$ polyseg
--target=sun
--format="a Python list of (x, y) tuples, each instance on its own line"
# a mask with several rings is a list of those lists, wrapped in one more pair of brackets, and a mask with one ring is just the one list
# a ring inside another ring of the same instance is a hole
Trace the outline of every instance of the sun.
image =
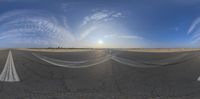
[(103, 44), (103, 42), (104, 41), (100, 40), (99, 39), (98, 44)]

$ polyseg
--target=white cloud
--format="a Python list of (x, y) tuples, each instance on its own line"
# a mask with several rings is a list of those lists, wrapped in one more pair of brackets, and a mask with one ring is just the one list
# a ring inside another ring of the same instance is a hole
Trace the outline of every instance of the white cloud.
[(193, 39), (191, 43), (194, 44), (196, 44), (200, 42), (200, 37)]
[(189, 29), (187, 33), (189, 34), (193, 32), (195, 29), (200, 23), (200, 17), (196, 19), (192, 24)]
[(101, 10), (103, 11), (96, 11), (90, 15), (85, 17), (84, 18), (83, 22), (82, 22), (81, 26), (83, 26), (89, 23), (94, 22), (106, 22), (110, 20), (114, 20), (112, 19), (117, 18), (124, 16), (123, 15), (121, 12), (117, 12), (105, 10)]
[(2, 39), (14, 39), (10, 41), (14, 41), (11, 43), (15, 43), (16, 39), (19, 42), (24, 43), (25, 40), (27, 44), (31, 44), (34, 42), (38, 42), (38, 45), (45, 44), (45, 43), (50, 45), (49, 46), (53, 45), (57, 45), (59, 44), (63, 46), (65, 46), (74, 40), (74, 38), (72, 34), (64, 27), (67, 26), (66, 20), (64, 21), (65, 23), (64, 25), (58, 24), (59, 22), (57, 18), (49, 13), (43, 13), (46, 11), (32, 10), (14, 10), (16, 11), (11, 11), (4, 14), (0, 16), (0, 23), (1, 21), (0, 28), (0, 32), (1, 30), (0, 37)]
[(105, 35), (104, 38), (115, 38), (128, 39), (138, 39), (136, 40), (140, 39), (144, 39), (142, 37), (134, 35), (126, 35), (112, 34), (108, 34), (110, 35)]
[[(80, 33), (80, 39), (82, 39), (86, 37), (91, 34), (98, 33), (102, 33), (102, 35), (108, 33), (108, 31), (110, 31), (114, 29), (114, 26), (109, 25), (114, 21), (118, 20), (116, 19), (121, 17), (124, 15), (120, 12), (105, 10), (94, 10), (93, 9), (92, 14), (91, 14), (83, 18), (83, 20), (80, 25), (79, 29), (81, 30)], [(113, 21), (111, 22), (109, 21)]]
[(112, 15), (114, 17), (121, 17), (122, 15), (122, 13), (120, 12), (117, 13)]
[(82, 39), (86, 37), (88, 35), (92, 33), (94, 33), (94, 31), (98, 28), (96, 26), (92, 26), (90, 27), (84, 31), (83, 31), (81, 36), (80, 39)]
[(188, 30), (187, 34), (192, 36), (192, 40), (191, 43), (194, 44), (200, 43), (200, 17), (199, 17), (194, 21), (193, 22), (189, 29)]
[(144, 38), (134, 35), (122, 35), (117, 37), (119, 38), (132, 39), (142, 39)]

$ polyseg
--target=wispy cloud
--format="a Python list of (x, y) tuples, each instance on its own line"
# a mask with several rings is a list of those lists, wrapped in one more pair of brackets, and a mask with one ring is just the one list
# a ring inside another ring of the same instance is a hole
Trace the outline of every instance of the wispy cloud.
[(198, 18), (193, 22), (188, 31), (187, 34), (189, 34), (193, 32), (194, 32), (195, 29), (198, 28), (199, 24), (200, 26), (200, 17)]
[[(112, 11), (108, 10), (94, 10), (92, 11), (93, 13), (83, 18), (83, 20), (81, 24), (80, 25), (80, 29), (82, 29), (80, 36), (80, 39), (82, 39), (86, 37), (91, 34), (92, 34), (99, 32), (97, 33), (101, 32), (97, 30), (101, 30), (103, 34), (104, 33), (105, 33), (109, 32), (104, 30), (106, 29), (104, 28), (107, 24), (108, 23), (111, 21), (113, 21), (124, 16), (121, 12)], [(103, 24), (103, 27), (102, 25), (100, 26), (99, 24)]]
[(80, 39), (82, 39), (89, 35), (89, 34), (94, 33), (96, 32), (94, 31), (98, 28), (96, 26), (92, 26), (86, 29), (86, 30), (82, 32), (82, 35), (80, 35)]
[(144, 38), (139, 36), (133, 35), (123, 35), (115, 34), (111, 34), (109, 35), (105, 35), (104, 38), (114, 38), (127, 39), (138, 39), (136, 40), (140, 39), (140, 40)]
[(96, 11), (90, 15), (85, 17), (84, 18), (84, 19), (81, 26), (83, 26), (89, 23), (94, 22), (106, 22), (110, 20), (114, 20), (112, 19), (117, 18), (124, 16), (123, 15), (121, 12), (117, 12), (105, 10), (100, 10), (102, 11)]
[(192, 36), (192, 40), (191, 43), (193, 44), (200, 43), (200, 17), (199, 17), (194, 21), (193, 22), (189, 28), (187, 34)]
[(0, 16), (0, 38), (3, 39), (12, 39), (14, 44), (15, 41), (23, 43), (24, 43), (25, 40), (27, 44), (33, 44), (34, 42), (38, 44), (39, 45), (44, 44), (44, 46), (52, 46), (50, 45), (59, 46), (66, 46), (67, 43), (71, 43), (69, 42), (72, 41), (73, 37), (70, 33), (70, 32), (64, 27), (68, 25), (60, 25), (59, 22), (56, 17), (55, 17), (49, 13), (45, 12), (46, 11), (34, 10), (14, 10), (16, 11), (11, 11), (4, 14)]

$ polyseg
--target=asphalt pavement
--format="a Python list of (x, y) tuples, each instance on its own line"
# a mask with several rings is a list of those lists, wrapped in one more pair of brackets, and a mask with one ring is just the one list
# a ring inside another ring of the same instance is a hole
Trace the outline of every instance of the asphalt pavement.
[[(151, 61), (156, 61), (162, 59), (176, 57), (176, 56), (184, 53), (188, 53), (196, 56), (189, 59), (172, 64), (163, 66), (150, 68), (146, 68), (134, 67), (111, 60), (90, 67), (84, 68), (67, 68), (54, 65), (44, 61), (34, 56), (33, 53), (56, 59), (70, 61), (93, 59), (104, 54), (104, 51), (94, 51), (72, 52), (36, 52), (16, 50), (11, 50), (13, 59), (14, 65), (20, 81), (12, 82), (0, 81), (0, 99), (200, 99), (200, 82), (197, 80), (200, 75), (200, 62), (199, 51), (189, 52), (158, 53), (132, 52), (123, 51), (123, 52), (114, 50), (113, 52), (117, 52), (119, 57), (122, 57), (131, 60), (136, 60), (140, 62)], [(2, 72), (6, 63), (7, 58), (9, 50), (0, 50), (0, 72)]]

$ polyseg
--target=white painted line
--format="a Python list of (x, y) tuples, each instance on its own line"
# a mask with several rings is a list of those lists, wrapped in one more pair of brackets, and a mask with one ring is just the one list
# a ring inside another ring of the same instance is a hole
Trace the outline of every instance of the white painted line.
[(197, 81), (199, 81), (200, 83), (200, 77), (198, 77)]
[(20, 80), (20, 79), (17, 73), (15, 68), (13, 59), (12, 54), (12, 53), (10, 50), (7, 58), (6, 63), (2, 72), (0, 76), (0, 81), (7, 82), (19, 82)]

